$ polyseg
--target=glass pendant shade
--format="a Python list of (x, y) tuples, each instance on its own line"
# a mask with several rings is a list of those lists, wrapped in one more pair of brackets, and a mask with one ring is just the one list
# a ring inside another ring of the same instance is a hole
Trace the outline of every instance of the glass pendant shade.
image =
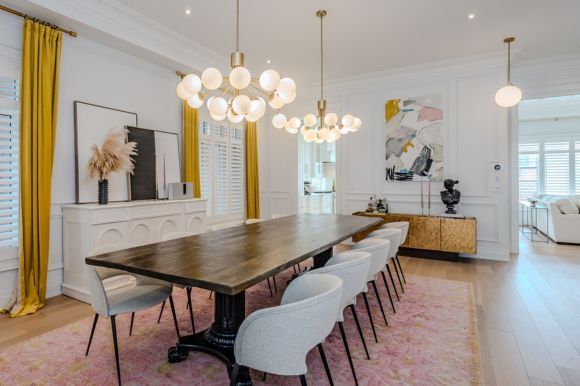
[(287, 122), (287, 118), (284, 114), (280, 113), (274, 116), (272, 120), (273, 126), (278, 129), (280, 129), (284, 128)]
[(284, 102), (280, 99), (276, 93), (274, 93), (269, 96), (269, 102), (268, 102), (271, 108), (276, 109), (280, 109), (284, 106)]
[(512, 107), (516, 105), (521, 101), (522, 97), (522, 93), (521, 89), (516, 86), (508, 84), (497, 91), (495, 95), (495, 101), (499, 106), (509, 108), (507, 107)]
[(266, 91), (274, 91), (278, 87), (280, 80), (280, 75), (274, 70), (266, 70), (260, 75), (259, 82), (261, 87)]
[(233, 99), (232, 106), (233, 109), (236, 114), (243, 115), (247, 114), (250, 110), (251, 106), (251, 99), (247, 96), (242, 94), (237, 96)]
[(186, 91), (182, 82), (180, 82), (177, 87), (176, 90), (178, 97), (184, 100), (186, 100), (192, 97), (195, 94), (190, 93)]
[(238, 114), (237, 114), (232, 110), (234, 109), (229, 109), (227, 113), (227, 117), (230, 122), (235, 123), (239, 123), (244, 119), (244, 115)]
[(202, 94), (198, 93), (187, 99), (187, 101), (188, 105), (193, 108), (198, 108), (202, 106), (204, 102), (204, 97)]
[(209, 90), (214, 90), (218, 89), (221, 85), (223, 81), (223, 77), (221, 73), (218, 69), (214, 68), (207, 68), (202, 72), (201, 77), (201, 81), (204, 87)]
[(212, 114), (221, 116), (222, 115), (226, 115), (228, 108), (228, 102), (222, 97), (212, 97), (210, 105), (209, 100), (207, 106), (210, 111)]
[(309, 127), (313, 127), (316, 123), (317, 121), (316, 116), (312, 114), (309, 114), (304, 117), (304, 124)]

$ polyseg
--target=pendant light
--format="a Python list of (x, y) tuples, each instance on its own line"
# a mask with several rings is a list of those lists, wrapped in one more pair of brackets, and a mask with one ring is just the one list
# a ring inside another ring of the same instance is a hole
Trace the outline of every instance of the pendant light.
[(326, 113), (326, 101), (324, 98), (324, 76), (323, 35), (323, 19), (327, 14), (327, 10), (320, 10), (316, 12), (316, 16), (320, 18), (320, 73), (321, 77), (320, 98), (317, 103), (318, 115), (310, 114), (306, 115), (302, 120), (296, 117), (287, 120), (286, 116), (280, 113), (274, 116), (272, 120), (273, 126), (280, 129), (285, 128), (287, 132), (294, 134), (298, 133), (298, 128), (306, 142), (312, 142), (321, 143), (325, 141), (332, 143), (341, 138), (342, 135), (358, 131), (362, 125), (362, 121), (358, 118), (350, 114), (346, 114), (340, 120), (337, 114), (332, 112)]
[(509, 37), (503, 40), (508, 46), (508, 54), (507, 77), (507, 84), (498, 90), (495, 95), (495, 101), (499, 106), (508, 108), (517, 105), (521, 101), (522, 97), (522, 93), (521, 89), (513, 85), (511, 81), (511, 43), (515, 41), (515, 37)]
[[(244, 53), (239, 51), (239, 0), (236, 0), (236, 38), (235, 49), (230, 58), (231, 70), (228, 77), (223, 76), (217, 68), (207, 68), (201, 73), (201, 77), (196, 74), (184, 75), (177, 87), (177, 95), (188, 103), (193, 108), (199, 108), (205, 103), (212, 118), (217, 121), (221, 121), (227, 118), (231, 123), (238, 123), (242, 121), (255, 122), (265, 114), (267, 102), (274, 109), (280, 109), (286, 104), (293, 102), (296, 97), (296, 85), (293, 79), (287, 78), (281, 78), (278, 72), (270, 69), (263, 72), (259, 78), (252, 78), (250, 71), (244, 65)], [(208, 96), (213, 90), (216, 95)], [(256, 94), (262, 94), (267, 100), (261, 97)], [(230, 99), (225, 99), (229, 95), (233, 95)]]

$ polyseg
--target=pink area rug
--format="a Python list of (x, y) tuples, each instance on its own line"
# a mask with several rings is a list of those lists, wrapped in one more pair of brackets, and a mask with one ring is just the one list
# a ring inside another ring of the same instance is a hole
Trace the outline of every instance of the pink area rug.
[[(414, 276), (407, 276), (406, 293), (401, 295), (401, 302), (395, 302), (398, 314), (392, 315), (382, 280), (378, 283), (390, 326), (385, 328), (372, 289), (369, 294), (379, 341), (375, 344), (363, 302), (356, 305), (372, 360), (367, 360), (350, 311), (346, 310), (345, 326), (360, 385), (482, 385), (475, 309), (471, 285), (465, 283)], [(0, 385), (116, 385), (116, 376), (110, 320), (100, 318), (89, 356), (84, 356), (92, 322), (91, 317), (9, 347), (0, 353)], [(136, 314), (133, 336), (128, 336), (130, 315), (119, 316), (117, 324), (119, 340), (122, 380), (124, 385), (227, 385), (228, 379), (225, 367), (219, 360), (201, 353), (191, 353), (185, 361), (175, 364), (167, 363), (167, 349), (175, 343), (176, 337), (168, 306), (160, 324), (156, 323), (159, 307), (150, 310)], [(337, 327), (323, 344), (336, 386), (354, 384)], [(277, 304), (291, 270), (277, 276), (279, 294), (271, 299), (265, 282), (247, 291), (247, 312)], [(194, 289), (194, 305), (196, 328), (205, 328), (210, 325), (213, 315), (213, 302), (209, 300), (207, 291)], [(309, 355), (307, 380), (310, 385), (328, 385), (327, 379), (317, 350), (313, 349)], [(186, 334), (192, 330), (185, 306), (186, 302), (185, 290), (174, 290), (181, 333)], [(266, 382), (262, 382), (262, 374), (252, 370), (253, 383), (259, 385), (299, 385), (298, 377), (280, 377), (268, 375)]]

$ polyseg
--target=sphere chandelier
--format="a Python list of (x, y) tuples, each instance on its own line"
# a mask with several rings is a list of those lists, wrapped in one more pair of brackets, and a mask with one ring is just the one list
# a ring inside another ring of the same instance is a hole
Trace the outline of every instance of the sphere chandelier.
[[(266, 112), (266, 101), (255, 93), (259, 93), (267, 98), (269, 106), (274, 109), (279, 109), (295, 100), (296, 96), (296, 83), (290, 78), (281, 78), (278, 72), (270, 69), (263, 72), (259, 78), (252, 78), (250, 71), (244, 65), (244, 54), (239, 51), (239, 0), (236, 0), (236, 38), (235, 51), (231, 55), (231, 70), (228, 77), (223, 76), (217, 68), (207, 68), (201, 73), (201, 77), (195, 74), (184, 75), (177, 87), (177, 95), (184, 100), (193, 108), (199, 108), (205, 103), (210, 113), (211, 118), (217, 121), (222, 121), (227, 118), (231, 123), (238, 123), (245, 119), (248, 122), (257, 122)], [(209, 95), (213, 90), (217, 95)], [(225, 97), (229, 95), (233, 95), (229, 99)]]
[(511, 43), (515, 41), (515, 37), (509, 37), (503, 40), (508, 46), (508, 53), (507, 76), (507, 84), (498, 90), (495, 95), (495, 100), (497, 105), (508, 108), (517, 105), (521, 101), (522, 97), (522, 93), (521, 89), (514, 85), (511, 81)]
[(316, 16), (320, 18), (320, 76), (321, 80), (320, 91), (320, 98), (317, 103), (318, 115), (308, 114), (301, 121), (298, 117), (293, 117), (289, 119), (282, 113), (278, 113), (273, 117), (272, 122), (274, 127), (280, 129), (284, 128), (288, 132), (295, 135), (300, 127), (300, 132), (306, 142), (312, 142), (321, 143), (325, 141), (329, 143), (333, 143), (342, 137), (342, 135), (358, 131), (362, 125), (361, 119), (350, 114), (345, 114), (340, 120), (338, 115), (332, 112), (326, 114), (326, 101), (324, 98), (324, 71), (323, 40), (323, 19), (327, 14), (327, 10), (320, 10), (316, 12)]

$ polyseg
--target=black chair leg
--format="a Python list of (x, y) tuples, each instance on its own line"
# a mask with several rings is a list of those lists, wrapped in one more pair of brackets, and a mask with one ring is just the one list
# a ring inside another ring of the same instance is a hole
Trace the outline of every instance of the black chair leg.
[(174, 322), (178, 339), (180, 338), (180, 335), (178, 323), (175, 310), (173, 299), (171, 295), (169, 297), (170, 307), (171, 309)]
[(397, 253), (395, 257), (397, 263), (399, 267), (403, 280), (403, 281), (406, 285), (406, 279), (400, 262), (399, 258), (399, 254)]
[(166, 300), (164, 300), (161, 307), (157, 323), (159, 324), (164, 310), (166, 304)]
[(352, 372), (355, 383), (358, 386), (358, 381), (354, 366), (349, 348), (343, 325), (343, 322), (338, 322), (340, 331), (345, 349), (349, 362), (350, 367)]
[(88, 356), (89, 350), (91, 346), (92, 341), (95, 330), (99, 316), (99, 314), (95, 313), (95, 315), (91, 331), (90, 336), (87, 347), (85, 356)]
[(391, 261), (395, 264), (393, 264), (395, 269), (398, 280), (402, 293), (404, 293), (404, 289), (402, 281), (400, 277), (399, 270), (396, 262), (394, 258), (391, 259)]
[(354, 305), (350, 305), (350, 308), (354, 318), (360, 337), (363, 344), (363, 346), (367, 357), (370, 361), (370, 356), (367, 347), (365, 339), (358, 318)]
[(378, 289), (376, 285), (376, 281), (375, 280), (371, 280), (373, 281), (371, 282), (379, 304), (381, 312), (385, 322), (386, 326), (388, 326), (388, 323), (384, 310)]
[(193, 333), (195, 334), (195, 325), (193, 312), (192, 305), (191, 296), (192, 288), (190, 287), (186, 287), (187, 299), (187, 307), (189, 311), (192, 328)]
[(263, 374), (263, 379), (262, 377), (263, 381), (266, 381), (267, 374), (265, 371)]
[(387, 269), (392, 285), (396, 295), (398, 301), (400, 301), (400, 300), (396, 286), (390, 268), (389, 264), (386, 265)]
[(378, 343), (378, 341), (375, 329), (374, 322), (372, 317), (371, 310), (369, 305), (367, 296), (365, 292), (363, 292), (363, 297), (367, 311), (369, 319), (372, 329), (374, 337), (376, 343)]
[(272, 296), (273, 298), (273, 293), (270, 281), (270, 278), (267, 278), (267, 282), (271, 298)]
[(231, 369), (230, 377), (230, 381), (229, 385), (232, 386), (236, 386), (237, 379), (239, 370), (239, 366), (238, 364), (234, 364)]
[(209, 300), (211, 300), (213, 295), (213, 291), (210, 291), (209, 298)]
[(130, 327), (129, 336), (133, 335), (132, 334), (133, 324), (134, 322), (135, 312), (132, 312), (131, 316)]
[(333, 380), (332, 377), (330, 370), (325, 354), (322, 344), (323, 343), (319, 343), (317, 346), (325, 369), (326, 373), (330, 386), (334, 386)]
[(272, 278), (273, 283), (274, 287), (275, 294), (276, 293), (278, 293), (277, 285), (275, 275), (273, 275)]
[(394, 304), (389, 287), (387, 283), (386, 277), (384, 272), (382, 270), (381, 272), (382, 276), (389, 298), (392, 308), (393, 312), (396, 313), (396, 309), (394, 305)]
[(299, 376), (300, 378), (301, 386), (307, 386), (306, 378), (304, 374)]
[(116, 364), (118, 380), (118, 384), (121, 385), (120, 363), (119, 360), (118, 344), (117, 339), (116, 320), (116, 316), (114, 315), (110, 317), (111, 319), (111, 323), (113, 339)]
[(293, 265), (293, 269), (295, 274), (297, 273), (296, 266), (297, 265)]

